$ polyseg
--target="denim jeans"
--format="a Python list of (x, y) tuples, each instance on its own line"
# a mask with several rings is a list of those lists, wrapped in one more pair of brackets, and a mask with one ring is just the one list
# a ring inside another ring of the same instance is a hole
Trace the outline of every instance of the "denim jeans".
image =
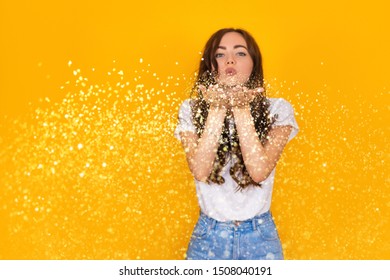
[(230, 221), (228, 222), (220, 222), (207, 216), (203, 213), (201, 213), (192, 235), (187, 252), (187, 260), (265, 260), (269, 259), (275, 260), (279, 260), (283, 259), (283, 253), (279, 237), (271, 214), (269, 211), (251, 219), (239, 222)]

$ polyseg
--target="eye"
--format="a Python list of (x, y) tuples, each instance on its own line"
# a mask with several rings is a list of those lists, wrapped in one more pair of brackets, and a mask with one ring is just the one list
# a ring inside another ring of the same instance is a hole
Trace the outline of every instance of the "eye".
[(216, 53), (215, 56), (215, 58), (219, 58), (224, 56), (224, 54), (222, 53)]
[(238, 52), (237, 55), (240, 56), (245, 56), (248, 55), (244, 52)]

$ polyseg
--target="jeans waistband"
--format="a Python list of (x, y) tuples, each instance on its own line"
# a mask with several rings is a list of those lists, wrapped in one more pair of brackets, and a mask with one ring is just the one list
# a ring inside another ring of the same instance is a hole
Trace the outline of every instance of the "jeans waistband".
[(241, 221), (237, 220), (227, 221), (222, 222), (214, 219), (201, 212), (200, 216), (207, 221), (211, 228), (220, 227), (234, 228), (238, 229), (240, 228), (245, 229), (252, 226), (253, 230), (256, 230), (257, 225), (261, 224), (271, 219), (272, 219), (272, 215), (270, 211), (266, 212), (249, 219)]

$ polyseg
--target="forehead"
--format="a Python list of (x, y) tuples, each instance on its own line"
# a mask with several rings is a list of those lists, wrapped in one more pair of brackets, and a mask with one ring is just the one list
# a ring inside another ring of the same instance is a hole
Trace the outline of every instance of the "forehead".
[(244, 38), (240, 33), (234, 32), (228, 32), (222, 37), (219, 45), (222, 46), (228, 46), (233, 45), (231, 46), (238, 45), (242, 45), (248, 47)]

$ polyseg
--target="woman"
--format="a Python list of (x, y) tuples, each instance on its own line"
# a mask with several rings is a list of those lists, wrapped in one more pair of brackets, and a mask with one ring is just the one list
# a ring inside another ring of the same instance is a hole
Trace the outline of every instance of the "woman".
[(187, 259), (283, 259), (283, 252), (277, 231), (270, 212), (271, 198), (276, 164), (287, 142), (295, 136), (299, 129), (294, 117), (293, 107), (283, 98), (266, 98), (263, 83), (262, 59), (258, 45), (250, 34), (244, 30), (231, 28), (220, 30), (213, 34), (206, 44), (193, 91), (197, 96), (193, 99), (184, 100), (179, 112), (179, 122), (174, 135), (181, 141), (186, 154), (188, 165), (194, 177), (201, 213), (192, 235), (187, 252)]

